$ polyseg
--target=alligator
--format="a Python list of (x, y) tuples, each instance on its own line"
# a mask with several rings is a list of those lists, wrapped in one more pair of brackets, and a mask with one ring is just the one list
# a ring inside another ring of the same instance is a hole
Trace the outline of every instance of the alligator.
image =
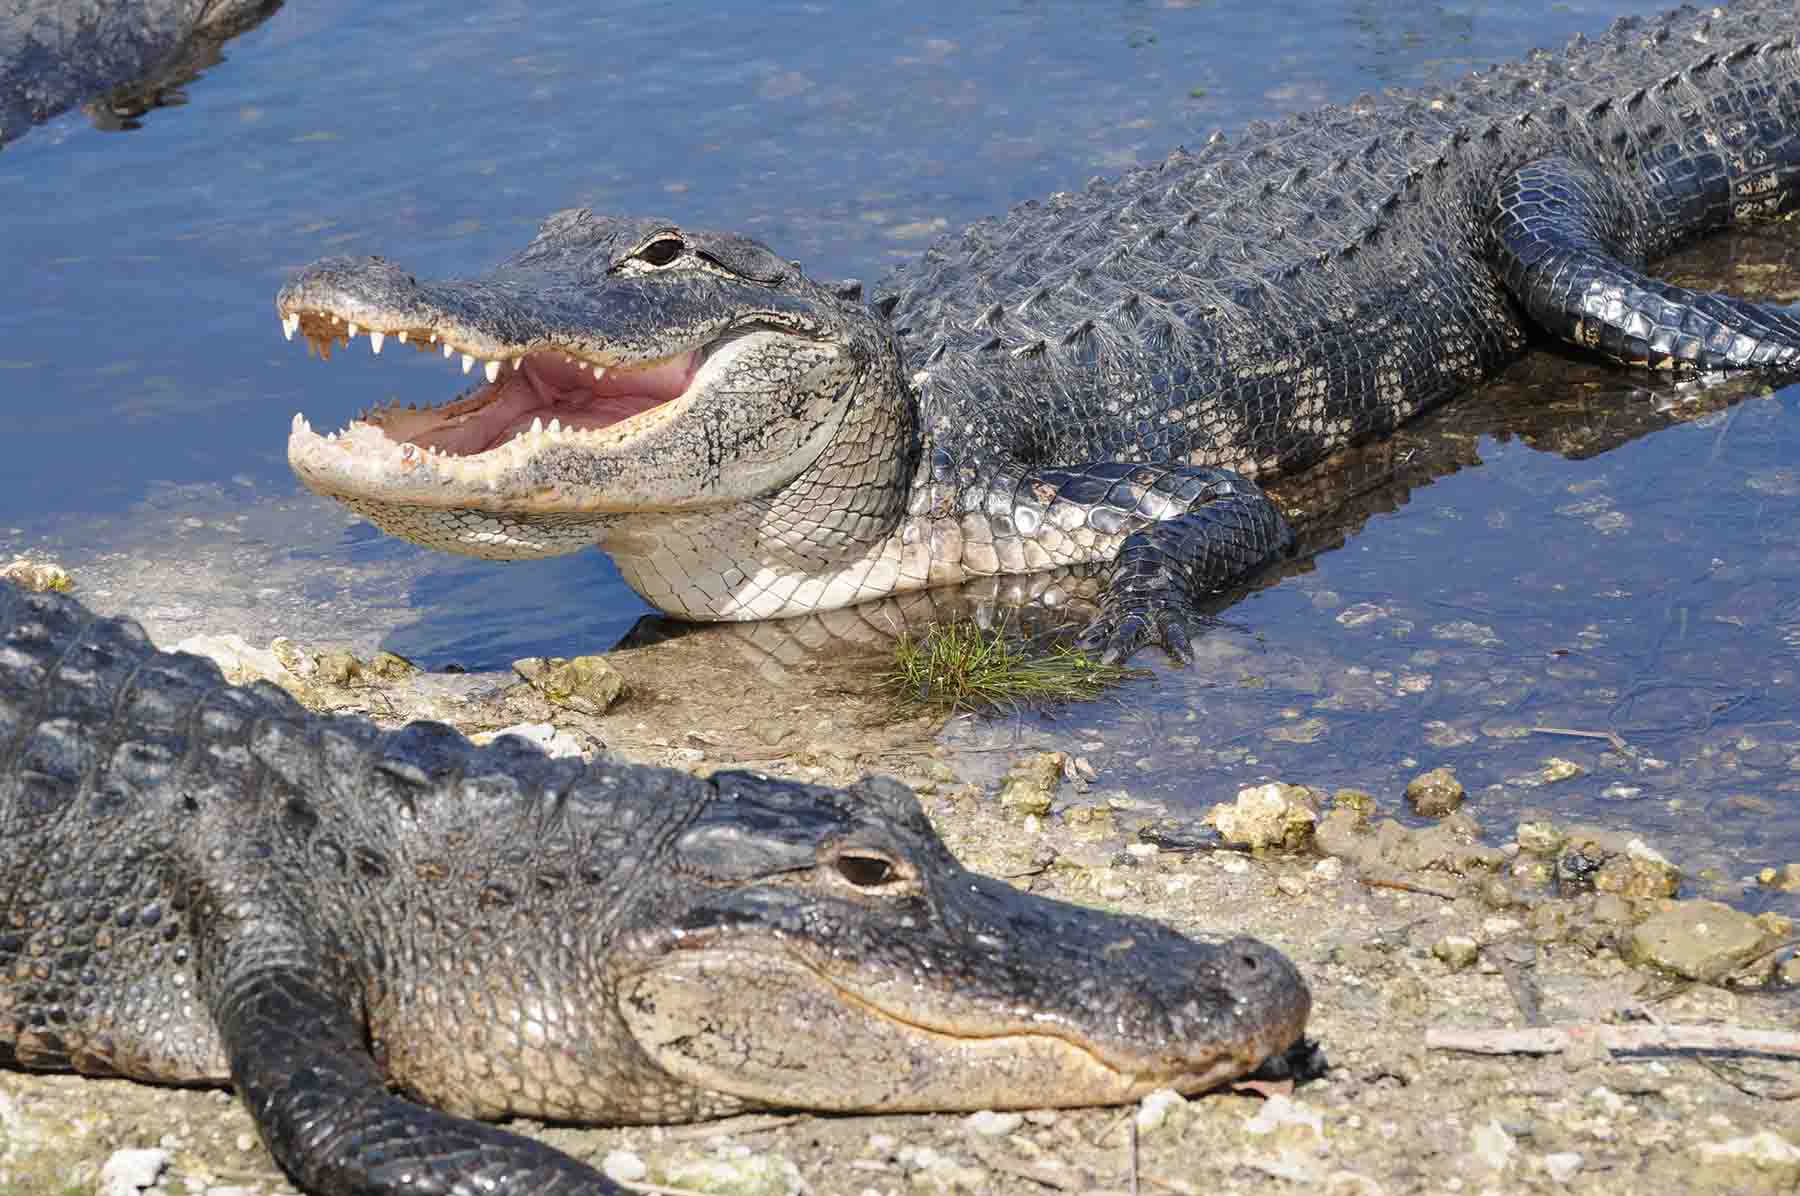
[(1100, 610), (1080, 642), (1118, 660), (1150, 642), (1190, 659), (1188, 624), (1199, 599), (1279, 556), (1292, 534), (1256, 482), (1296, 472), (1491, 377), (1542, 332), (1625, 364), (1669, 371), (1800, 369), (1797, 313), (1668, 284), (1646, 273), (1647, 264), (1712, 229), (1786, 213), (1800, 196), (1800, 21), (1790, 0), (1746, 0), (1733, 6), (1618, 20), (1604, 36), (1475, 74), (1447, 90), (1374, 96), (1252, 128), (1235, 146), (1217, 134), (1199, 149), (975, 225), (892, 272), (865, 303), (859, 285), (817, 279), (748, 237), (570, 209), (551, 216), (523, 250), (480, 278), (423, 281), (382, 257), (328, 257), (298, 271), (275, 299), (283, 329), (324, 352), (366, 333), (376, 353), (389, 338), (482, 366), (487, 383), (439, 407), (378, 410), (327, 436), (296, 414), (287, 451), (299, 478), (390, 532), (432, 547), (502, 560), (546, 556), (597, 543), (648, 603), (682, 620), (743, 620), (795, 615), (981, 576), (1099, 563), (1108, 573)]
[(135, 120), (151, 108), (186, 102), (180, 89), (221, 60), (223, 43), (260, 24), (281, 7), (282, 0), (13, 0), (0, 15), (0, 144), (19, 138), (31, 127), (85, 102), (94, 125), (108, 131), (136, 127)]
[(387, 733), (358, 718), (314, 716), (275, 686), (229, 687), (209, 660), (156, 650), (135, 622), (96, 618), (73, 599), (0, 585), (0, 1063), (169, 1083), (234, 1085), (273, 1157), (305, 1193), (619, 1193), (595, 1170), (542, 1144), (474, 1120), (526, 1116), (570, 1122), (661, 1123), (767, 1108), (897, 1112), (1130, 1102), (1159, 1087), (1195, 1093), (1243, 1075), (1299, 1042), (1311, 1005), (1307, 985), (1282, 953), (1252, 938), (1198, 941), (1154, 921), (1058, 903), (963, 869), (935, 834), (911, 790), (879, 777), (840, 790), (726, 771), (704, 780), (670, 769), (552, 759), (509, 735), (480, 748), (444, 725), (417, 722)]

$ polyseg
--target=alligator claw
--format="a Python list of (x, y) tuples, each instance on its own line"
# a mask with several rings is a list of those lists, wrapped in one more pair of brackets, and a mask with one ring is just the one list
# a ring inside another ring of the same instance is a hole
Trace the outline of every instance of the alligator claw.
[(1190, 664), (1194, 657), (1185, 618), (1178, 610), (1167, 607), (1117, 614), (1103, 614), (1076, 639), (1076, 647), (1109, 665), (1124, 664), (1148, 643), (1154, 642), (1178, 665)]

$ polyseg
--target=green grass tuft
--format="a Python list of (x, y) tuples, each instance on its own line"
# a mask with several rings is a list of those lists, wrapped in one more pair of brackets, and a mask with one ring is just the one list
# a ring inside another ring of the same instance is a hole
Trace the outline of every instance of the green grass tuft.
[(880, 684), (894, 699), (903, 714), (990, 712), (1098, 698), (1131, 677), (1145, 675), (1146, 670), (1103, 664), (1063, 644), (1040, 653), (1007, 636), (1004, 629), (985, 629), (967, 622), (932, 625), (919, 635), (905, 634), (896, 643), (894, 667), (880, 676)]

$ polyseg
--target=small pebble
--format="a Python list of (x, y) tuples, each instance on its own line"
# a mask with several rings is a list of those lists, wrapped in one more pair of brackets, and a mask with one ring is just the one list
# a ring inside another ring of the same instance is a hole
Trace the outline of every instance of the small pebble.
[(1158, 1089), (1142, 1098), (1135, 1116), (1139, 1131), (1145, 1133), (1158, 1129), (1165, 1123), (1171, 1111), (1185, 1106), (1185, 1099), (1177, 1092), (1171, 1089)]
[(1001, 1113), (988, 1110), (982, 1110), (969, 1115), (963, 1123), (971, 1132), (984, 1136), (995, 1137), (1007, 1135), (1017, 1130), (1023, 1122), (1023, 1115), (1016, 1112)]
[(1554, 1182), (1566, 1185), (1582, 1168), (1584, 1160), (1581, 1154), (1574, 1152), (1559, 1152), (1544, 1156), (1542, 1161), (1545, 1171)]
[(98, 1187), (99, 1196), (137, 1196), (144, 1190), (153, 1186), (170, 1161), (170, 1152), (162, 1149), (121, 1149), (113, 1153), (102, 1167)]
[(616, 1183), (627, 1184), (641, 1181), (647, 1173), (647, 1166), (641, 1157), (632, 1151), (616, 1149), (607, 1153), (602, 1160), (601, 1169), (604, 1175)]

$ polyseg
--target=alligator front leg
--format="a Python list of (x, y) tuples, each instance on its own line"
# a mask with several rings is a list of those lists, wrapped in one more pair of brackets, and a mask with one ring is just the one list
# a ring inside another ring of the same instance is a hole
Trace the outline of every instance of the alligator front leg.
[(335, 985), (306, 967), (279, 964), (244, 971), (223, 983), (211, 1002), (230, 1060), (233, 1080), (271, 1154), (301, 1190), (312, 1196), (600, 1196), (624, 1192), (597, 1172), (549, 1147), (485, 1124), (449, 1116), (391, 1094), (365, 1043), (360, 1020)]
[(990, 527), (999, 527), (994, 546), (997, 557), (1008, 557), (1007, 535), (1026, 546), (1027, 568), (1042, 563), (1071, 563), (1105, 554), (1112, 558), (1111, 572), (1102, 596), (1100, 617), (1080, 635), (1078, 644), (1109, 662), (1124, 661), (1151, 640), (1182, 663), (1193, 658), (1186, 625), (1198, 617), (1198, 602), (1284, 553), (1292, 543), (1292, 533), (1266, 494), (1242, 476), (1229, 470), (1191, 465), (1105, 462), (1027, 472), (1005, 492), (989, 492)]
[[(1624, 363), (1662, 369), (1686, 366), (1708, 369), (1800, 370), (1800, 321), (1792, 311), (1665, 283), (1643, 273), (1642, 230), (1665, 225), (1634, 209), (1624, 188), (1609, 176), (1570, 159), (1549, 156), (1522, 167), (1504, 181), (1497, 196), (1491, 224), (1494, 251), (1508, 290), (1538, 325), (1561, 338)], [(1720, 214), (1687, 222), (1690, 228), (1723, 223), (1734, 197), (1723, 163), (1714, 158), (1719, 177), (1670, 186), (1650, 202), (1717, 208)], [(1756, 187), (1758, 211), (1773, 214), (1800, 199), (1800, 164), (1791, 163), (1783, 170), (1762, 174)]]

